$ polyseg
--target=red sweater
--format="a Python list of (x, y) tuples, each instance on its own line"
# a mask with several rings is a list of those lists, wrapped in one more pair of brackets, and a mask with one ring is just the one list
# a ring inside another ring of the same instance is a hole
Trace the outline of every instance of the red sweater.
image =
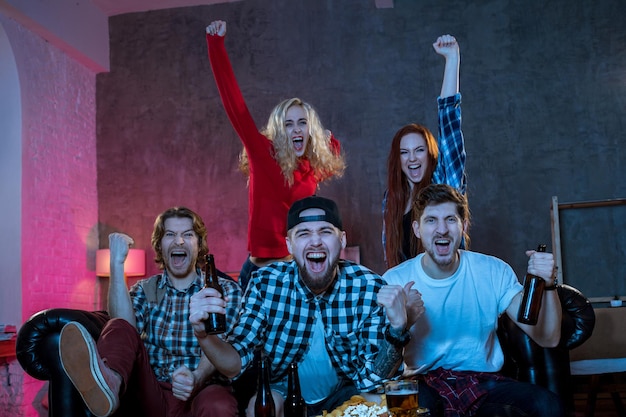
[[(294, 181), (292, 186), (288, 186), (279, 165), (273, 157), (273, 143), (260, 133), (246, 105), (236, 79), (224, 45), (224, 37), (207, 35), (208, 53), (217, 87), (225, 110), (233, 127), (240, 138), (248, 154), (250, 172), (249, 191), (248, 248), (251, 256), (265, 258), (282, 258), (289, 254), (285, 242), (287, 213), (292, 203), (302, 198), (313, 195), (317, 188), (317, 181), (308, 159), (301, 159), (297, 169), (294, 173)], [(331, 146), (338, 152), (340, 143), (333, 137)]]

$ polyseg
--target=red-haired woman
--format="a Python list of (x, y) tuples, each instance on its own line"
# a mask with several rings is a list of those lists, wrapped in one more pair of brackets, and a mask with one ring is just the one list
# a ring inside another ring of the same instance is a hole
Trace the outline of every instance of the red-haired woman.
[(464, 194), (466, 189), (465, 160), (466, 156), (461, 128), (461, 95), (459, 91), (459, 77), (460, 55), (458, 43), (452, 35), (442, 35), (433, 45), (434, 51), (445, 58), (444, 74), (441, 91), (438, 101), (439, 137), (437, 142), (432, 134), (426, 127), (416, 124), (409, 124), (399, 129), (393, 138), (388, 159), (388, 183), (383, 202), (383, 243), (386, 265), (390, 268), (422, 252), (421, 245), (412, 230), (412, 222), (411, 209), (414, 198), (422, 188), (432, 183), (443, 183), (453, 186)]

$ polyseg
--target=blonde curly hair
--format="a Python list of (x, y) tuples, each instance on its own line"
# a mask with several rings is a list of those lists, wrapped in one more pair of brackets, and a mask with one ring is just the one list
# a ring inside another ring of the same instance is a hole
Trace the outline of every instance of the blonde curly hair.
[[(345, 161), (343, 155), (337, 153), (331, 148), (330, 134), (323, 127), (317, 113), (311, 105), (298, 98), (291, 98), (282, 101), (272, 110), (266, 126), (260, 132), (273, 143), (273, 156), (279, 165), (288, 185), (293, 185), (294, 179), (294, 172), (297, 168), (299, 161), (285, 127), (285, 122), (287, 110), (294, 105), (302, 106), (307, 116), (309, 128), (309, 140), (303, 157), (309, 160), (318, 182), (324, 181), (334, 176), (341, 177), (345, 169)], [(248, 156), (244, 147), (239, 158), (239, 168), (245, 175), (250, 176)]]

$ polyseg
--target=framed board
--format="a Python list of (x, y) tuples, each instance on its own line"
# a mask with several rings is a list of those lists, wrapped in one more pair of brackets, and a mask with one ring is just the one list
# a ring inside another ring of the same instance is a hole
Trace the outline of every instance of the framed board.
[(616, 296), (626, 301), (626, 199), (619, 199), (566, 203), (559, 203), (556, 195), (552, 200), (551, 212), (553, 248), (558, 269), (557, 274), (558, 281), (572, 286), (578, 289), (592, 302), (608, 302)]

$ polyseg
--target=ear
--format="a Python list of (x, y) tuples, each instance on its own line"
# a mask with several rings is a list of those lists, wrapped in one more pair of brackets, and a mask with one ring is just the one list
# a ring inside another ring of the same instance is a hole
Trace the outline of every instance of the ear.
[(289, 236), (286, 236), (285, 241), (286, 239), (286, 242), (287, 248), (290, 254), (293, 255), (292, 247)]
[(468, 220), (465, 220), (463, 223), (463, 233), (466, 234), (467, 234), (469, 226), (469, 224)]
[(341, 244), (341, 248), (344, 249), (346, 248), (347, 244), (346, 233), (345, 231), (341, 231), (341, 237), (340, 235)]
[(417, 238), (420, 239), (421, 239), (419, 228), (419, 222), (417, 221), (413, 221), (412, 226), (413, 231)]

